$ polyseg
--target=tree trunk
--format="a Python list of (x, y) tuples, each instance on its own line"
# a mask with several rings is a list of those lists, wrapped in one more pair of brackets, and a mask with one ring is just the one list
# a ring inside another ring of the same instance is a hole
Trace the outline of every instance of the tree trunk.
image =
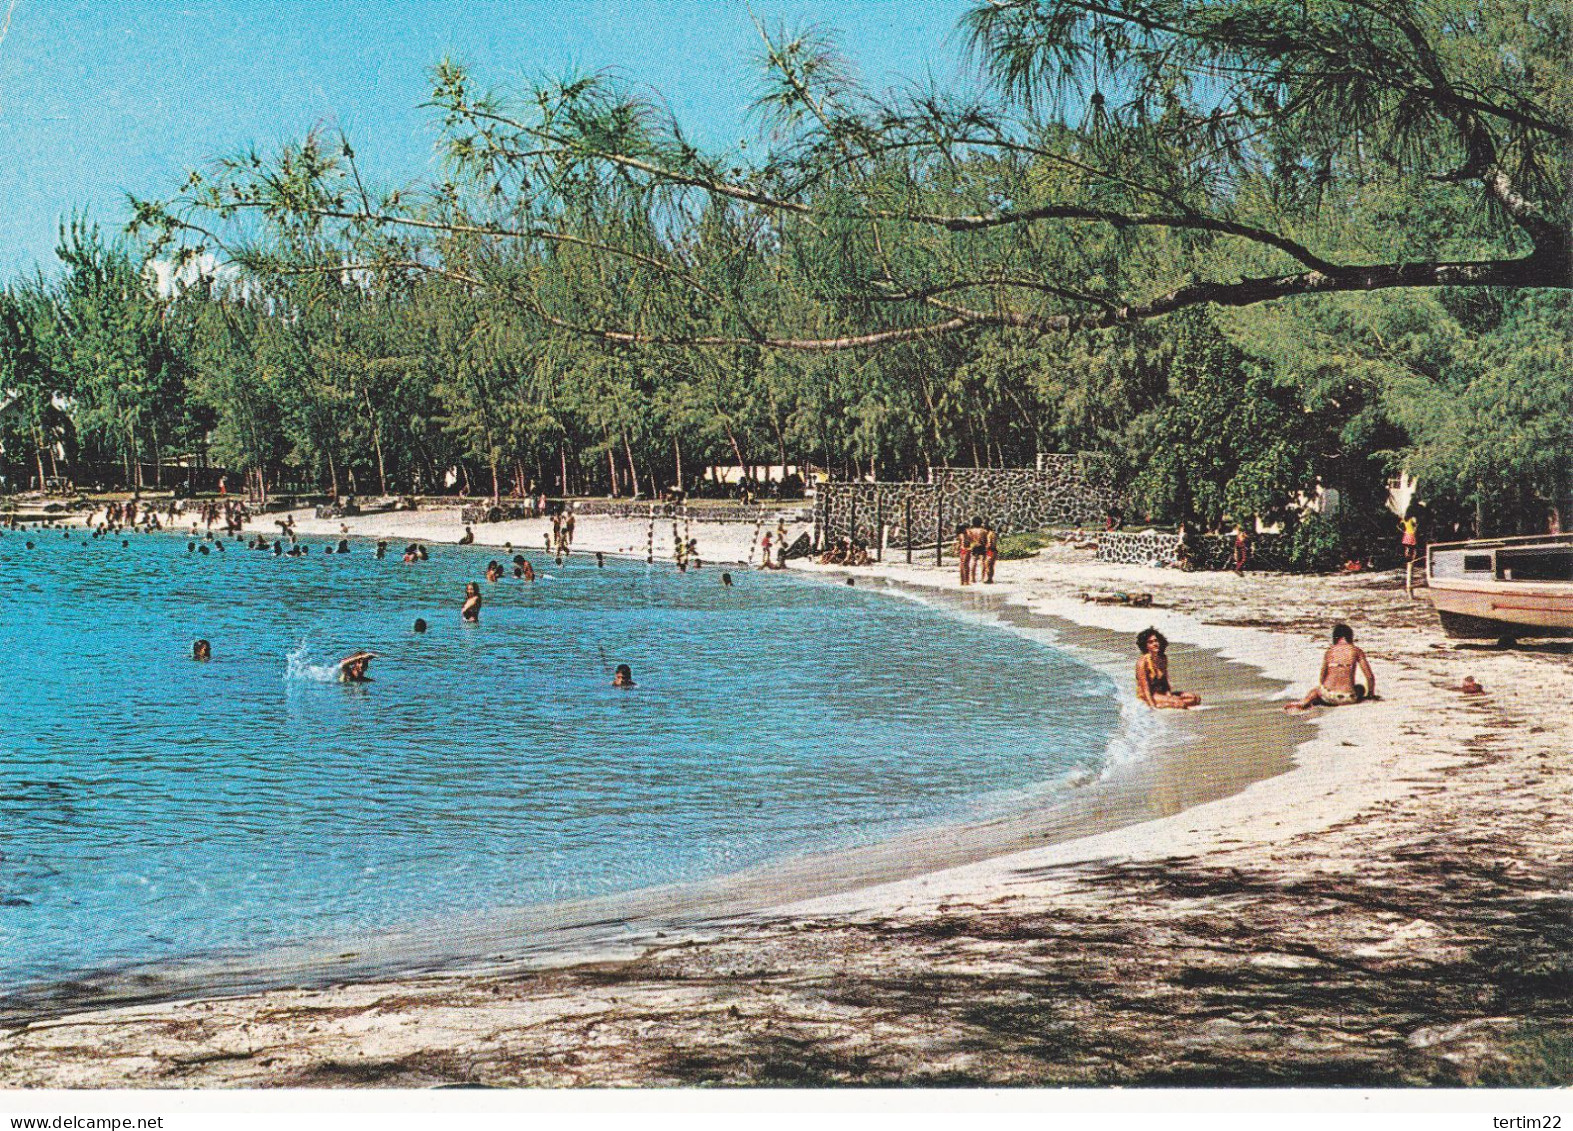
[(679, 437), (674, 432), (673, 441), (676, 475), (676, 486), (681, 490), (685, 485), (682, 455)]
[(727, 423), (726, 430), (729, 441), (733, 449), (739, 467), (742, 474), (747, 475), (747, 466), (741, 449), (737, 439), (731, 427)]
[(569, 494), (568, 487), (568, 466), (566, 456), (566, 446), (561, 444), (559, 448), (561, 477), (560, 486), (560, 494), (565, 497)]
[(377, 461), (380, 491), (384, 497), (388, 494), (387, 480), (383, 449), (380, 438), (380, 426), (369, 395), (369, 388), (363, 386), (362, 391), (368, 412), (368, 416), (371, 426), (373, 443)]
[(630, 445), (625, 431), (622, 435), (624, 449), (628, 464), (633, 497), (637, 497), (640, 493), (640, 487), (638, 475)]
[(134, 485), (133, 492), (134, 498), (140, 498), (140, 492), (143, 486), (143, 472), (139, 445), (136, 440), (134, 427), (130, 432), (130, 443), (134, 473)]

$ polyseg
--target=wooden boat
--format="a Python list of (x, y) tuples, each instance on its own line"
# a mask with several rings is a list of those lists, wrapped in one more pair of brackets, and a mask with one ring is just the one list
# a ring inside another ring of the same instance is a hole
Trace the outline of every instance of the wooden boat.
[(1478, 540), (1433, 545), (1427, 548), (1426, 573), (1428, 591), (1444, 630), (1450, 636), (1471, 639), (1507, 639), (1532, 636), (1573, 636), (1573, 534)]

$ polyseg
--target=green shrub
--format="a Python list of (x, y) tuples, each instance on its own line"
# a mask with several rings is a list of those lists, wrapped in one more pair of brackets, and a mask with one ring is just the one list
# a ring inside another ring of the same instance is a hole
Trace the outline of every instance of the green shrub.
[(1345, 540), (1338, 523), (1324, 515), (1312, 513), (1303, 517), (1289, 536), (1286, 557), (1288, 568), (1295, 572), (1328, 572), (1339, 568), (1345, 560)]
[(1053, 543), (1054, 539), (1047, 531), (1023, 531), (1004, 535), (999, 539), (998, 558), (1005, 560), (1013, 560), (1030, 558)]

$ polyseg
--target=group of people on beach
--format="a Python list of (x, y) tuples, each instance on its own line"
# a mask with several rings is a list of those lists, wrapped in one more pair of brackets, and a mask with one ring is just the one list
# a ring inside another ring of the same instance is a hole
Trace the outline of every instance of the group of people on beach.
[(960, 584), (967, 585), (979, 582), (990, 584), (994, 583), (995, 565), (998, 554), (998, 534), (993, 526), (980, 517), (974, 517), (969, 524), (957, 525), (955, 547), (959, 564)]
[[(1376, 681), (1367, 656), (1354, 642), (1354, 633), (1348, 624), (1338, 623), (1332, 628), (1332, 644), (1324, 654), (1317, 684), (1301, 699), (1285, 705), (1285, 711), (1298, 712), (1317, 706), (1344, 706), (1376, 698)], [(1135, 677), (1138, 698), (1152, 709), (1187, 709), (1200, 705), (1200, 695), (1176, 690), (1170, 683), (1166, 637), (1153, 626), (1137, 634), (1136, 641), (1140, 657), (1136, 664)], [(1471, 679), (1466, 681), (1465, 692), (1471, 692)]]

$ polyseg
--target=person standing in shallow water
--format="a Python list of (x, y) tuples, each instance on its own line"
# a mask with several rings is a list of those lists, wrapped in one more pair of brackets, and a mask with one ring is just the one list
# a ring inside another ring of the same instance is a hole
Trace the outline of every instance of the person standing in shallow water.
[(479, 585), (473, 581), (466, 584), (465, 599), (461, 608), (461, 617), (465, 622), (478, 623), (482, 604), (482, 599)]
[(1199, 705), (1201, 701), (1199, 695), (1174, 691), (1170, 686), (1167, 654), (1167, 640), (1156, 628), (1150, 627), (1137, 635), (1137, 643), (1141, 656), (1137, 663), (1135, 672), (1138, 697), (1152, 709), (1186, 709)]

